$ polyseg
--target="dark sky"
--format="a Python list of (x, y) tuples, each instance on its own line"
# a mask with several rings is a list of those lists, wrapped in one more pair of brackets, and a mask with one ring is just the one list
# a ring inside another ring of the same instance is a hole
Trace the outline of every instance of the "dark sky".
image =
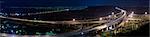
[(2, 0), (0, 1), (1, 5), (1, 6), (5, 6), (6, 8), (6, 6), (11, 7), (34, 7), (32, 6), (37, 7), (43, 7), (56, 6), (98, 6), (109, 5), (120, 6), (131, 7), (138, 6), (142, 7), (140, 6), (145, 7), (145, 6), (148, 7), (149, 1), (150, 0)]

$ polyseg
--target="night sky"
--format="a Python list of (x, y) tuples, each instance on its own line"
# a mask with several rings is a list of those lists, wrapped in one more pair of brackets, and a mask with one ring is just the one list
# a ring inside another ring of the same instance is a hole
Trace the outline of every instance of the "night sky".
[(0, 1), (2, 8), (3, 6), (6, 7), (44, 7), (57, 6), (97, 6), (110, 5), (118, 6), (129, 7), (138, 7), (136, 6), (143, 7), (148, 7), (149, 1), (150, 0), (2, 0)]

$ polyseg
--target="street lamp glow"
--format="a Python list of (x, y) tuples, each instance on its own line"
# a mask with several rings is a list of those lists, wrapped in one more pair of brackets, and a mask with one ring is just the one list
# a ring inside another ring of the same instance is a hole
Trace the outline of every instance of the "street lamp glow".
[(75, 19), (71, 20), (74, 21), (75, 21)]
[(146, 11), (145, 14), (148, 14)]
[(131, 14), (134, 14), (134, 12), (133, 10)]
[(34, 18), (35, 21), (37, 18)]
[(116, 17), (116, 15), (113, 16)]
[(129, 16), (129, 17), (133, 17), (134, 11), (132, 11), (130, 15)]
[(64, 9), (68, 11), (71, 9)]
[(125, 10), (121, 10), (121, 12), (127, 12)]
[(110, 26), (109, 29), (112, 29), (112, 26)]
[(81, 32), (82, 35), (85, 33)]
[(110, 13), (113, 15), (114, 15), (114, 12)]
[(130, 18), (134, 16), (133, 15), (129, 15)]
[(111, 15), (108, 15), (108, 17), (111, 17)]
[(124, 21), (127, 22), (128, 22), (128, 20)]
[(15, 31), (11, 30), (12, 33)]
[(15, 13), (16, 16), (19, 16), (21, 14)]
[(102, 20), (102, 18), (99, 18), (99, 20)]

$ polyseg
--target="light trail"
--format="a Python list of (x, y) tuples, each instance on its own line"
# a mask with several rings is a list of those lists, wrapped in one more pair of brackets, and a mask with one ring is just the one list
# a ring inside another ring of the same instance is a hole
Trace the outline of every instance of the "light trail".
[[(61, 34), (56, 36), (69, 36), (69, 35), (76, 35), (76, 34), (80, 34), (80, 33), (86, 33), (86, 32), (92, 31), (92, 30), (101, 30), (108, 27), (116, 23), (116, 22), (123, 22), (121, 20), (123, 20), (125, 16), (127, 16), (127, 14), (126, 14), (127, 12), (125, 10), (116, 7), (117, 10), (120, 10), (121, 12), (114, 15), (117, 15), (123, 13), (124, 14), (119, 17), (120, 18), (114, 19), (114, 20), (107, 21), (107, 20), (102, 20), (102, 21), (92, 21), (92, 22), (81, 22), (81, 20), (75, 20), (74, 18), (72, 21), (39, 21), (39, 20), (27, 20), (27, 19), (18, 19), (18, 18), (3, 17), (3, 16), (0, 16), (0, 18), (7, 18), (7, 19), (19, 20), (19, 21), (24, 21), (25, 20), (25, 21), (29, 21), (29, 22), (40, 22), (40, 23), (43, 23), (46, 22), (46, 23), (52, 23), (53, 22), (53, 23), (82, 24), (82, 23), (102, 23), (103, 21), (108, 22), (109, 22), (103, 25), (91, 28), (93, 26), (87, 27), (84, 29), (81, 30), (81, 31), (78, 30), (79, 31), (69, 32), (69, 33), (64, 33), (64, 34)], [(113, 27), (112, 29), (114, 29)], [(108, 17), (105, 17), (108, 18)], [(93, 19), (90, 19), (93, 20)], [(114, 27), (117, 28), (117, 27)], [(131, 14), (132, 14), (132, 13)], [(91, 28), (91, 29), (90, 29)]]
[(118, 19), (109, 21), (109, 23), (107, 23), (104, 25), (98, 26), (91, 29), (87, 29), (88, 27), (85, 29), (81, 29), (83, 30), (79, 31), (70, 32), (58, 35), (59, 36), (65, 36), (76, 35), (81, 33), (85, 33), (93, 30), (100, 30), (106, 28), (110, 26), (116, 22), (122, 20), (126, 15), (126, 11), (122, 9), (116, 7), (116, 9), (121, 10), (121, 12), (119, 12), (124, 14), (119, 18)]
[(23, 21), (30, 22), (34, 22), (45, 23), (58, 24), (79, 24), (83, 23), (81, 24), (86, 23), (97, 23), (102, 22), (106, 22), (106, 20), (96, 21), (89, 22), (81, 21), (75, 20), (77, 21), (48, 21), (36, 20), (32, 20), (24, 19), (16, 18), (8, 17), (0, 16), (0, 18), (3, 18), (13, 20)]

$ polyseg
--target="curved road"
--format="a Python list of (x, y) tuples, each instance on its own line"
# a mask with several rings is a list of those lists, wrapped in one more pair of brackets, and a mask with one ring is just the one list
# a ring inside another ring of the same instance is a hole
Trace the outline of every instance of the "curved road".
[[(46, 21), (34, 20), (22, 19), (9, 17), (0, 16), (0, 18), (10, 19), (15, 20), (23, 21), (34, 22), (47, 23), (56, 24), (57, 23), (61, 24), (61, 23), (65, 24), (63, 23), (72, 24), (76, 24), (89, 23), (95, 23), (108, 22), (108, 23), (105, 24), (100, 26), (95, 27), (91, 29), (88, 29), (88, 28), (81, 30), (83, 31), (78, 31), (66, 33), (58, 35), (55, 36), (62, 36), (60, 37), (65, 36), (66, 36), (70, 35), (68, 36), (73, 35), (80, 34), (84, 32), (87, 32), (98, 29), (99, 30), (106, 28), (110, 26), (116, 22), (122, 20), (126, 15), (126, 11), (117, 7), (116, 8), (116, 9), (122, 11), (119, 13), (123, 13), (123, 15), (119, 18), (118, 19), (109, 21), (109, 22), (107, 20), (97, 21), (88, 22), (80, 21)], [(50, 12), (45, 12), (48, 13)], [(35, 13), (38, 14), (40, 13)], [(41, 12), (40, 14), (42, 14)]]
[(120, 12), (124, 14), (119, 18), (115, 20), (109, 21), (109, 23), (107, 23), (104, 25), (98, 26), (91, 29), (84, 29), (80, 31), (71, 32), (63, 34), (57, 35), (58, 36), (62, 36), (60, 37), (65, 36), (63, 37), (68, 36), (80, 34), (83, 34), (90, 31), (95, 30), (100, 30), (106, 28), (110, 26), (116, 22), (122, 20), (123, 20), (123, 19), (126, 15), (126, 11), (122, 9), (118, 8), (115, 9), (120, 10), (122, 11)]

